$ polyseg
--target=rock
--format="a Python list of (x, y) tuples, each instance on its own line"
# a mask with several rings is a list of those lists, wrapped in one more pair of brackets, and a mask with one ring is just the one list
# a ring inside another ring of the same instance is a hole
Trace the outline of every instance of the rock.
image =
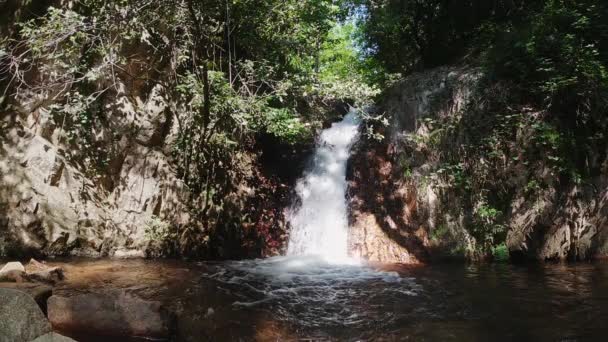
[(32, 297), (46, 315), (47, 309), (47, 302), (48, 298), (52, 296), (52, 287), (46, 285), (34, 283), (0, 283), (0, 288), (3, 288), (17, 290), (26, 293)]
[(30, 280), (33, 280), (46, 283), (53, 284), (63, 279), (63, 274), (61, 268), (50, 268), (52, 269), (28, 273), (27, 276)]
[(84, 294), (71, 297), (53, 296), (48, 300), (48, 316), (54, 328), (64, 331), (83, 332), (108, 336), (121, 337), (134, 336), (153, 339), (158, 338), (169, 338), (173, 321), (171, 315), (157, 302), (143, 300), (122, 292), (105, 294)]
[[(414, 134), (419, 137), (429, 137), (433, 129), (425, 120), (439, 120), (456, 115), (468, 104), (482, 74), (478, 68), (443, 67), (413, 74), (386, 90), (386, 95), (379, 108), (380, 112), (392, 113), (387, 118), (390, 123), (382, 133), (387, 137), (381, 143), (370, 139), (361, 139), (354, 147), (347, 169), (349, 212), (349, 250), (351, 254), (374, 262), (397, 263), (423, 263), (436, 258), (457, 257), (453, 251), (464, 254), (471, 250), (466, 229), (461, 225), (451, 223), (458, 220), (448, 217), (436, 190), (428, 185), (434, 159), (429, 157), (430, 148), (404, 137)], [(440, 231), (444, 227), (449, 227), (449, 232), (437, 239), (433, 239), (434, 232)], [(456, 206), (456, 202), (452, 200), (451, 205)], [(404, 168), (408, 175), (404, 176)]]
[(33, 341), (31, 342), (76, 342), (76, 341), (70, 338), (52, 332), (48, 334), (41, 336), (37, 338)]
[[(608, 165), (605, 161), (606, 149), (599, 146), (588, 149), (587, 167), (594, 175), (580, 184), (560, 182), (546, 158), (524, 160), (528, 156), (545, 154), (546, 150), (534, 145), (535, 125), (524, 125), (516, 129), (514, 138), (500, 138), (500, 163), (487, 162), (483, 154), (467, 156), (455, 151), (454, 146), (494, 134), (493, 128), (470, 125), (471, 121), (480, 119), (477, 114), (493, 116), (494, 112), (475, 96), (483, 76), (481, 70), (476, 68), (446, 66), (409, 75), (386, 90), (377, 111), (391, 114), (386, 117), (390, 123), (382, 133), (388, 138), (378, 143), (370, 139), (361, 140), (353, 151), (349, 168), (350, 227), (351, 253), (368, 259), (395, 262), (407, 262), (407, 252), (420, 259), (416, 250), (427, 250), (430, 258), (463, 258), (482, 260), (489, 257), (483, 237), (474, 228), (479, 200), (488, 196), (501, 213), (498, 223), (505, 229), (506, 237), (504, 242), (512, 260), (584, 260), (608, 256)], [(438, 176), (450, 159), (466, 164), (464, 175), (468, 181), (485, 173), (493, 180), (478, 188), (463, 192), (463, 186), (454, 182), (455, 174)], [(527, 118), (543, 123), (548, 113), (530, 108), (524, 110)], [(438, 142), (436, 132), (455, 129)], [(458, 127), (442, 126), (445, 121), (458, 123)]]
[(51, 326), (34, 300), (28, 294), (16, 290), (0, 288), (0, 342), (28, 342), (51, 332)]
[(148, 243), (144, 228), (149, 226), (151, 218), (155, 216), (177, 224), (186, 224), (190, 218), (180, 200), (188, 197), (188, 191), (183, 182), (176, 178), (171, 166), (164, 155), (158, 151), (141, 146), (131, 150), (131, 154), (125, 158), (119, 175), (121, 182), (110, 195), (109, 200), (116, 206), (112, 214), (112, 220), (120, 227), (133, 227), (133, 233), (130, 237), (133, 242), (129, 245), (117, 247), (110, 255), (114, 257), (124, 258), (141, 257), (145, 256), (144, 250)]
[(68, 163), (55, 146), (41, 137), (29, 134), (21, 137), (11, 129), (2, 138), (4, 143), (0, 149), (0, 203), (5, 203), (5, 210), (1, 213), (8, 221), (7, 228), (0, 231), (0, 239), (11, 246), (11, 251), (4, 252), (21, 256), (41, 254), (54, 255), (67, 255), (70, 251), (64, 240), (68, 236), (72, 241), (80, 237), (101, 246), (103, 239), (103, 232), (79, 228), (78, 223), (83, 216), (91, 220), (104, 220), (109, 215), (103, 207), (100, 199), (92, 190), (96, 185), (73, 166)]
[(606, 242), (606, 230), (608, 229), (607, 212), (608, 186), (601, 192), (596, 192), (601, 185), (596, 186), (584, 186), (576, 187), (569, 192), (552, 188), (540, 191), (533, 200), (527, 199), (523, 196), (516, 198), (512, 207), (510, 229), (507, 235), (506, 244), (512, 259), (516, 261), (529, 260), (582, 260), (605, 256), (607, 252), (601, 248)]
[(0, 273), (4, 272), (15, 271), (25, 272), (25, 267), (19, 262), (8, 262), (1, 270), (0, 268)]
[(20, 262), (8, 262), (0, 271), (0, 282), (5, 281), (14, 282), (18, 282), (20, 283), (28, 279), (24, 267)]
[(424, 263), (429, 259), (428, 252), (429, 245), (423, 227), (425, 222), (421, 222), (416, 214), (417, 208), (414, 192), (410, 191), (407, 185), (400, 183), (398, 178), (400, 173), (391, 161), (386, 148), (379, 146), (362, 148), (362, 144), (357, 144), (348, 166), (349, 172), (347, 176), (348, 185), (349, 211), (349, 253), (353, 256), (374, 262), (415, 264)]
[(31, 259), (27, 266), (27, 275), (29, 279), (48, 283), (53, 284), (64, 279), (63, 269), (59, 267), (51, 267), (43, 263), (39, 262), (34, 259)]
[[(185, 184), (178, 178), (170, 161), (158, 148), (145, 147), (131, 141), (125, 141), (125, 154), (117, 158), (110, 173), (102, 178), (112, 184), (107, 185), (110, 191), (103, 189), (64, 157), (60, 147), (23, 127), (24, 135), (16, 127), (0, 133), (1, 144), (0, 149), (0, 256), (77, 256), (98, 257), (120, 255), (129, 250), (128, 257), (145, 257), (148, 240), (145, 232), (149, 221), (156, 215), (173, 224), (186, 224), (190, 219), (185, 199), (189, 198)], [(143, 140), (150, 141), (163, 138), (153, 132), (166, 130), (152, 125)], [(161, 107), (158, 114), (161, 126), (165, 115)], [(158, 141), (150, 144), (158, 145)]]
[[(367, 213), (355, 212), (353, 214), (356, 224), (352, 227), (350, 232), (351, 240), (357, 242), (351, 242), (349, 247), (351, 256), (364, 259), (372, 262), (391, 263), (416, 264), (421, 263), (412, 252), (405, 246), (399, 243), (399, 239), (389, 236), (376, 221), (374, 215)], [(361, 226), (367, 224), (365, 230)]]

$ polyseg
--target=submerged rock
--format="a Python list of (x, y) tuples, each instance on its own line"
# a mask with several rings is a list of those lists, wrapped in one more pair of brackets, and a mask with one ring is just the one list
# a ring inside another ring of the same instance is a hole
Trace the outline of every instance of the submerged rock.
[(133, 336), (154, 339), (161, 339), (168, 338), (173, 327), (173, 320), (171, 316), (162, 306), (159, 302), (151, 301), (146, 301), (122, 292), (103, 294), (84, 294), (71, 297), (53, 296), (48, 300), (48, 316), (54, 328), (64, 331), (82, 332), (106, 336), (123, 337), (129, 337)]
[(37, 338), (33, 341), (31, 342), (76, 342), (76, 341), (72, 339), (56, 333), (50, 333), (45, 335), (44, 335)]
[(52, 267), (37, 261), (35, 259), (31, 259), (27, 265), (27, 269), (19, 262), (8, 262), (0, 271), (0, 282), (16, 282), (18, 283), (35, 281), (40, 282), (47, 283), (52, 285), (59, 281), (63, 280), (64, 278), (63, 270), (59, 267)]
[(16, 290), (0, 288), (0, 342), (28, 342), (51, 332), (51, 326), (34, 300), (28, 294)]

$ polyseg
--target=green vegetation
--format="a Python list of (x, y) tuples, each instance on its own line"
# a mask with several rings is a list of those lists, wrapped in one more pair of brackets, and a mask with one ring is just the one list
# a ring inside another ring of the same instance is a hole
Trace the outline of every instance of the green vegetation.
[(382, 72), (375, 82), (388, 87), (395, 74), (402, 77), (421, 70), (448, 64), (468, 64), (483, 67), (483, 76), (469, 106), (457, 115), (439, 119), (427, 119), (423, 124), (432, 132), (421, 137), (412, 134), (410, 141), (436, 153), (436, 166), (429, 178), (433, 184), (458, 196), (461, 201), (454, 215), (465, 213), (467, 230), (476, 240), (479, 255), (495, 254), (504, 244), (507, 229), (505, 221), (514, 197), (522, 194), (532, 199), (548, 188), (567, 189), (572, 186), (588, 183), (601, 172), (606, 159), (608, 118), (608, 3), (600, 0), (469, 1), (451, 2), (446, 1), (394, 0), (362, 1), (360, 42), (370, 65), (376, 65)]
[(503, 243), (493, 247), (492, 252), (493, 260), (499, 262), (505, 262), (509, 260), (509, 254), (507, 246)]
[[(608, 5), (605, 0), (471, 0), (463, 1), (425, 0), (226, 0), (147, 0), (125, 1), (77, 0), (62, 9), (24, 1), (27, 10), (1, 16), (2, 23), (14, 21), (0, 38), (0, 105), (4, 112), (48, 110), (55, 126), (61, 129), (56, 139), (67, 159), (105, 190), (114, 188), (113, 169), (124, 155), (124, 137), (139, 136), (135, 129), (119, 131), (110, 114), (120, 113), (134, 121), (146, 116), (126, 104), (161, 98), (164, 120), (178, 126), (166, 153), (189, 191), (191, 211), (201, 224), (185, 227), (175, 234), (179, 249), (198, 250), (210, 241), (199, 238), (221, 228), (234, 235), (245, 234), (240, 227), (253, 223), (245, 208), (245, 190), (254, 173), (256, 143), (269, 136), (277, 149), (292, 150), (311, 144), (320, 126), (336, 118), (336, 109), (355, 104), (360, 110), (369, 138), (382, 139), (387, 117), (362, 110), (396, 80), (420, 70), (448, 64), (483, 65), (484, 76), (468, 107), (453, 117), (423, 119), (428, 135), (409, 137), (410, 142), (437, 152), (434, 169), (422, 180), (458, 194), (480, 254), (488, 254), (504, 243), (511, 200), (521, 192), (530, 198), (551, 187), (583, 185), (601, 173), (608, 149)], [(416, 168), (400, 162), (402, 177), (414, 182)], [(141, 145), (154, 148), (163, 132), (152, 132)], [(510, 181), (517, 177), (523, 179), (519, 189)]]

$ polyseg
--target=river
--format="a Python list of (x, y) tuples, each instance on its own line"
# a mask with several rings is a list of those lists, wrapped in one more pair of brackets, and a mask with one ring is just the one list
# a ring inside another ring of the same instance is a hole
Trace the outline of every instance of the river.
[[(608, 263), (550, 264), (519, 265), (503, 264), (470, 265), (450, 264), (411, 267), (403, 265), (375, 265), (356, 270), (359, 266), (333, 266), (310, 260), (315, 266), (295, 263), (290, 270), (281, 269), (289, 266), (289, 261), (280, 258), (259, 261), (208, 263), (190, 263), (173, 261), (117, 260), (74, 260), (51, 263), (65, 267), (67, 280), (55, 289), (54, 293), (97, 292), (120, 289), (144, 298), (161, 301), (178, 314), (178, 334), (183, 341), (280, 341), (291, 340), (484, 341), (604, 341), (608, 331)], [(84, 341), (105, 341), (105, 338), (70, 334)], [(254, 273), (249, 267), (257, 267)]]

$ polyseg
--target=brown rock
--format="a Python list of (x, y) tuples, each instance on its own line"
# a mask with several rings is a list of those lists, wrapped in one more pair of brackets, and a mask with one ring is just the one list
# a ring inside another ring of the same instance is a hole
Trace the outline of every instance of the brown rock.
[(146, 301), (122, 292), (105, 294), (86, 294), (70, 297), (52, 296), (48, 301), (48, 316), (54, 328), (62, 331), (81, 332), (106, 336), (124, 337), (133, 336), (148, 338), (168, 338), (172, 327), (172, 318), (159, 302)]
[(63, 269), (60, 267), (51, 267), (34, 259), (31, 259), (27, 266), (27, 275), (29, 279), (48, 283), (53, 284), (64, 279)]
[(391, 237), (384, 232), (372, 214), (358, 212), (354, 214), (356, 219), (355, 223), (350, 232), (352, 241), (357, 241), (350, 243), (350, 250), (351, 256), (364, 259), (369, 261), (386, 263), (387, 262), (393, 263), (416, 264), (420, 263), (416, 256), (412, 253), (404, 246), (400, 244), (397, 239)]

